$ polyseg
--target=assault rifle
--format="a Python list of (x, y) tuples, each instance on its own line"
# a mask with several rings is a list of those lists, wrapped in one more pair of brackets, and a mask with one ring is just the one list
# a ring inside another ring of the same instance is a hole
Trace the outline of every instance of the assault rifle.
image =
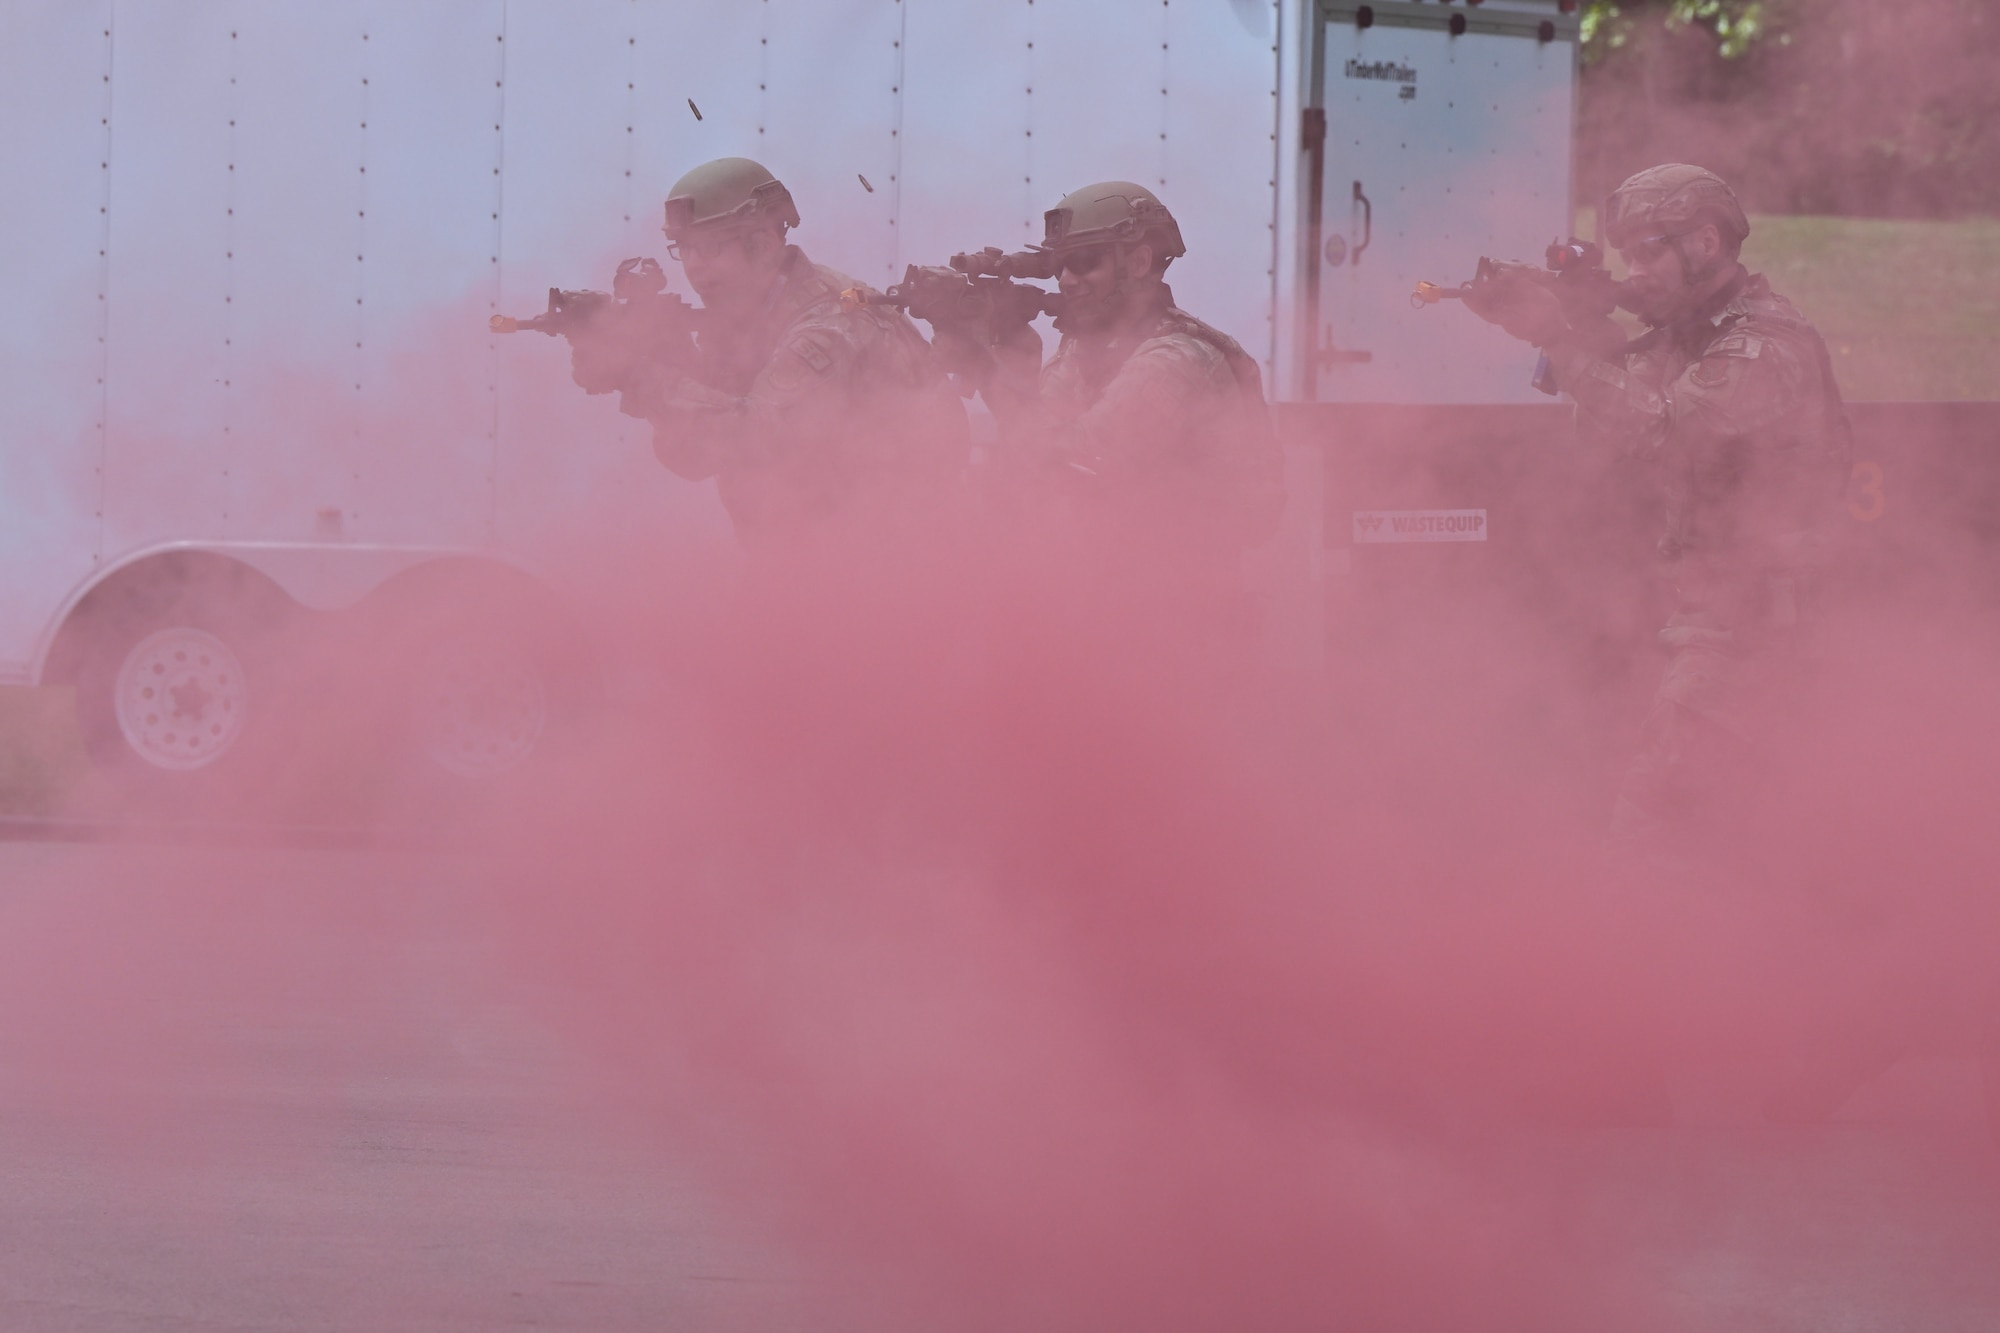
[(489, 320), (489, 331), (499, 334), (533, 331), (578, 342), (580, 336), (593, 343), (618, 344), (630, 360), (684, 360), (691, 356), (699, 312), (679, 296), (666, 293), (666, 274), (658, 261), (649, 257), (623, 260), (614, 276), (611, 292), (549, 288), (547, 310), (541, 315), (522, 319), (495, 313)]
[(1412, 308), (1420, 309), (1447, 299), (1462, 299), (1468, 291), (1504, 277), (1527, 277), (1556, 293), (1572, 326), (1600, 323), (1616, 309), (1623, 285), (1611, 276), (1599, 246), (1573, 237), (1568, 242), (1552, 242), (1546, 252), (1545, 265), (1539, 268), (1529, 263), (1479, 258), (1473, 280), (1454, 288), (1420, 281), (1410, 296)]
[(1016, 280), (1025, 278), (1048, 279), (1056, 277), (1055, 257), (1042, 252), (1028, 251), (1006, 254), (993, 246), (980, 251), (952, 255), (948, 267), (908, 265), (903, 280), (878, 293), (855, 287), (842, 292), (842, 301), (852, 307), (869, 304), (893, 305), (936, 327), (976, 334), (989, 343), (1009, 328), (1026, 325), (1042, 314), (1060, 314), (1064, 302), (1060, 294)]

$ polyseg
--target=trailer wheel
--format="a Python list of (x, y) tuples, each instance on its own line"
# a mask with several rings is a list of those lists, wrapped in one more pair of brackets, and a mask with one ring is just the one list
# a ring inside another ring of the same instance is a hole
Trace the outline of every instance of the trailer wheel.
[(177, 810), (216, 802), (244, 775), (274, 728), (278, 705), (272, 648), (291, 605), (282, 595), (248, 578), (180, 584), (163, 578), (115, 590), (79, 615), (72, 672), (80, 734), (94, 765), (130, 798), (155, 809)]
[(564, 736), (574, 733), (593, 702), (595, 675), (591, 657), (574, 622), (546, 589), (510, 571), (444, 562), (415, 570), (373, 594), (373, 613), (363, 633), (383, 636), (381, 659), (391, 664), (392, 703), (406, 750), (421, 766), (448, 782), (483, 786), (504, 775), (535, 767)]
[(185, 773), (202, 769), (224, 758), (243, 735), (248, 715), (247, 670), (227, 641), (206, 630), (185, 624), (158, 629), (132, 646), (114, 672), (110, 691), (112, 709), (123, 743), (142, 760), (162, 769)]
[(411, 677), (411, 731), (421, 754), (446, 771), (461, 777), (478, 779), (510, 771), (530, 759), (549, 723), (549, 685), (542, 661), (511, 635), (473, 632), (442, 636), (424, 647)]

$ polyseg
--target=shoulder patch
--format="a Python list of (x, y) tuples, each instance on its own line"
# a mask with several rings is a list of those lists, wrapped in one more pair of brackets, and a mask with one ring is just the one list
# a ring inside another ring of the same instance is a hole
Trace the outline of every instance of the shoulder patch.
[(1705, 362), (1699, 364), (1692, 370), (1690, 378), (1697, 386), (1708, 389), (1719, 388), (1728, 383), (1729, 373), (1726, 366)]
[(1754, 359), (1761, 355), (1766, 341), (1754, 333), (1739, 329), (1730, 333), (1710, 347), (1705, 354), (1704, 359), (1716, 357), (1733, 357), (1743, 359)]
[(837, 365), (835, 335), (823, 329), (806, 329), (795, 334), (774, 354), (769, 363), (767, 384), (779, 394), (790, 394), (816, 379), (827, 377)]
[(1689, 377), (1693, 384), (1704, 389), (1718, 389), (1728, 384), (1733, 374), (1729, 359), (1717, 353), (1695, 363), (1689, 371)]
[(826, 335), (806, 331), (794, 337), (786, 349), (798, 357), (815, 375), (824, 375), (831, 369), (835, 360), (828, 346)]

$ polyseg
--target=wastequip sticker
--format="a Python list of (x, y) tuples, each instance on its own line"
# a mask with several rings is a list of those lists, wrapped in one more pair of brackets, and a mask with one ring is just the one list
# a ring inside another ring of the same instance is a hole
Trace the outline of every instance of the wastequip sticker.
[(1487, 540), (1487, 511), (1480, 509), (1387, 511), (1354, 511), (1352, 515), (1352, 541), (1356, 543), (1463, 542)]

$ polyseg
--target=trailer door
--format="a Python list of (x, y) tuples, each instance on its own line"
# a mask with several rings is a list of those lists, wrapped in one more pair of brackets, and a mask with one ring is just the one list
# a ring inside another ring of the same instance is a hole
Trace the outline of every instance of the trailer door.
[(1305, 291), (1301, 319), (1304, 397), (1331, 401), (1466, 403), (1540, 400), (1530, 385), (1536, 354), (1452, 304), (1414, 311), (1408, 298), (1419, 279), (1454, 285), (1471, 277), (1478, 256), (1539, 261), (1551, 239), (1567, 236), (1571, 225), (1571, 147), (1577, 24), (1556, 5), (1448, 9), (1442, 6), (1321, 0), (1313, 46), (1311, 100), (1324, 114), (1324, 140), (1305, 143), (1307, 179), (1319, 175), (1317, 217), (1308, 191), (1303, 229)]

